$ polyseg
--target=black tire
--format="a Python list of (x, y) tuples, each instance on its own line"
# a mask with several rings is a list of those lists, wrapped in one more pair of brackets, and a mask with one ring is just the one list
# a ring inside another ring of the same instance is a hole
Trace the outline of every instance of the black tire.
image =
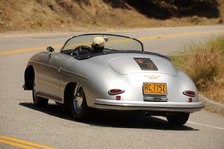
[(48, 99), (41, 97), (37, 96), (37, 95), (36, 91), (35, 86), (32, 91), (33, 101), (34, 106), (39, 108), (43, 108), (47, 106), (48, 104)]
[(173, 125), (180, 126), (184, 125), (188, 120), (189, 119), (189, 115), (191, 114), (187, 113), (169, 113), (169, 115), (168, 113), (166, 117), (168, 121), (168, 122)]
[(70, 101), (70, 105), (71, 111), (73, 118), (79, 121), (84, 121), (88, 119), (90, 115), (90, 109), (87, 104), (86, 101), (85, 93), (84, 90), (80, 84), (77, 84), (74, 90), (74, 87), (72, 91), (71, 90)]

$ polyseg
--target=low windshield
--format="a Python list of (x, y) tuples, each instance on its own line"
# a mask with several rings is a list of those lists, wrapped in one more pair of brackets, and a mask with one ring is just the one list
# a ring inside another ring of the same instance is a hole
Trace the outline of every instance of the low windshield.
[(91, 47), (93, 42), (95, 38), (103, 38), (105, 42), (104, 45), (104, 49), (107, 50), (132, 50), (143, 51), (143, 46), (141, 42), (136, 39), (131, 38), (124, 36), (109, 34), (82, 34), (84, 35), (75, 36), (69, 39), (62, 48), (61, 51), (61, 52), (65, 52), (65, 51), (74, 49), (79, 46), (86, 46)]

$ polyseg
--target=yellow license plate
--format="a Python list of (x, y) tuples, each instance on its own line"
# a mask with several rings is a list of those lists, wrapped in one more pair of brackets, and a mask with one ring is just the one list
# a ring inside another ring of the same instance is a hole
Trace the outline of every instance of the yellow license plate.
[(143, 87), (144, 94), (157, 94), (162, 95), (160, 94), (165, 95), (167, 94), (167, 84), (165, 83), (145, 83), (144, 82)]

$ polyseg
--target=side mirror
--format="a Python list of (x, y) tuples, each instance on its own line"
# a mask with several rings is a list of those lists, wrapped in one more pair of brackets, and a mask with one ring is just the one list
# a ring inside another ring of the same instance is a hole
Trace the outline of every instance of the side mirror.
[(52, 52), (54, 52), (54, 48), (50, 46), (48, 48), (47, 46), (47, 51)]
[(104, 39), (107, 43), (108, 41), (108, 37), (104, 37)]

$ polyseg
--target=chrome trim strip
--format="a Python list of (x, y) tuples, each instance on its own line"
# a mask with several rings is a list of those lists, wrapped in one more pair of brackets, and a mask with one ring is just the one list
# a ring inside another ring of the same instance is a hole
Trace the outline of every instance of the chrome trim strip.
[(77, 76), (86, 80), (87, 80), (89, 79), (85, 77), (78, 74), (72, 72), (64, 69), (62, 67), (61, 71), (63, 71), (63, 72), (71, 74)]
[(179, 112), (195, 112), (200, 110), (204, 107), (202, 103), (203, 102), (187, 103), (178, 103), (180, 104), (174, 103), (166, 104), (167, 102), (158, 103), (152, 102), (154, 103), (145, 102), (147, 103), (142, 102), (138, 103), (140, 102), (133, 103), (135, 102), (128, 102), (111, 100), (101, 99), (96, 99), (94, 105), (95, 103), (96, 108), (101, 109), (121, 110), (143, 110), (160, 111)]
[[(61, 67), (61, 71), (63, 71), (63, 72), (71, 74), (77, 76), (86, 80), (87, 80), (89, 79), (85, 77), (78, 74), (72, 72), (64, 69), (62, 68)], [(33, 61), (29, 61), (32, 63), (33, 63), (45, 66), (53, 68), (58, 70), (59, 68), (60, 67), (55, 67), (44, 63)]]
[(43, 63), (35, 61), (31, 61), (29, 62), (33, 63), (45, 66), (50, 67), (56, 69), (58, 69), (58, 67), (56, 67)]

